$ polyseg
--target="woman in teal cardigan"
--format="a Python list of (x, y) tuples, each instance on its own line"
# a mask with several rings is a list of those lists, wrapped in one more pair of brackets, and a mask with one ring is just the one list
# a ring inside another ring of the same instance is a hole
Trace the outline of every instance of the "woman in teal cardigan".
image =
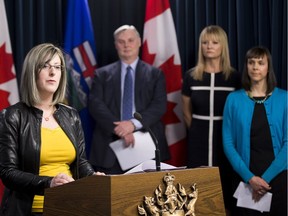
[(233, 168), (239, 175), (239, 179), (235, 179), (236, 183), (242, 181), (250, 185), (254, 201), (259, 201), (268, 191), (272, 193), (272, 200), (270, 212), (262, 213), (251, 209), (235, 207), (235, 211), (232, 215), (250, 216), (265, 215), (287, 216), (287, 105), (287, 91), (280, 89), (276, 87), (276, 80), (272, 64), (272, 58), (268, 49), (263, 47), (254, 47), (247, 52), (242, 77), (242, 81), (243, 89), (230, 93), (225, 104), (223, 116), (223, 139), (224, 151)]

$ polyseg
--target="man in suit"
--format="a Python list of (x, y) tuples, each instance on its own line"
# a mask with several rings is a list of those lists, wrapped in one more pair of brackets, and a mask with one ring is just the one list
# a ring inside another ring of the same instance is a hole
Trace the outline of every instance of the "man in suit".
[[(136, 130), (140, 130), (144, 127), (139, 121), (133, 118), (133, 113), (136, 112), (140, 113), (142, 117), (142, 122), (145, 126), (150, 127), (158, 140), (160, 151), (161, 161), (169, 159), (170, 156), (165, 134), (164, 126), (160, 120), (166, 111), (167, 96), (166, 95), (165, 78), (163, 72), (157, 68), (147, 64), (139, 59), (139, 51), (141, 44), (141, 39), (139, 34), (134, 26), (124, 25), (115, 30), (114, 35), (114, 42), (120, 60), (98, 69), (97, 68), (95, 75), (89, 97), (89, 111), (95, 121), (95, 126), (90, 153), (90, 161), (98, 171), (102, 171), (108, 174), (120, 174), (124, 172), (121, 168), (117, 159), (109, 144), (118, 139), (123, 139), (127, 146), (135, 144), (133, 133)], [(125, 77), (128, 65), (131, 73), (132, 87), (132, 108), (127, 119), (122, 112), (130, 109), (123, 108), (126, 100), (124, 95)]]

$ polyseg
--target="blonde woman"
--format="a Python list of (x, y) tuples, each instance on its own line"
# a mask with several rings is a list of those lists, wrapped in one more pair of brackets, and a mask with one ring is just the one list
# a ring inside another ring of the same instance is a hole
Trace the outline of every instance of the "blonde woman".
[(231, 168), (224, 154), (222, 144), (222, 117), (224, 104), (228, 94), (241, 86), (240, 75), (231, 67), (230, 62), (228, 42), (227, 36), (224, 30), (219, 26), (212, 25), (203, 29), (200, 35), (199, 40), (198, 61), (196, 66), (187, 72), (183, 83), (182, 94), (184, 118), (188, 129), (188, 167), (192, 168), (200, 166), (219, 166), (223, 188), (225, 205), (228, 210), (229, 207), (229, 201), (231, 193), (229, 184), (226, 176)]

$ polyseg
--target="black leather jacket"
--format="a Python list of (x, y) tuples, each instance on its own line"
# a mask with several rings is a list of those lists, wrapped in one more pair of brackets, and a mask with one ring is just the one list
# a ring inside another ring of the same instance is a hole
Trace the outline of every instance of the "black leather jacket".
[[(32, 203), (35, 194), (39, 195), (43, 195), (46, 188), (49, 188), (52, 178), (47, 176), (39, 176), (39, 168), (41, 141), (40, 132), (43, 112), (35, 107), (29, 107), (25, 104), (20, 102), (3, 110), (0, 114), (0, 176), (3, 182), (6, 187), (2, 201), (0, 215), (19, 216), (26, 216), (31, 214)], [(92, 175), (94, 171), (91, 165), (87, 162), (86, 158), (84, 137), (80, 119), (77, 111), (73, 108), (62, 104), (58, 104), (54, 116), (60, 126), (72, 142), (76, 150), (76, 160), (70, 166), (71, 171), (75, 180), (86, 176)]]

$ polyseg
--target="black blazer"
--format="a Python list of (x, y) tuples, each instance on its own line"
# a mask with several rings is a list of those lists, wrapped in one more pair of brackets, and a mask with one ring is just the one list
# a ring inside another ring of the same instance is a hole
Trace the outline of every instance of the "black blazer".
[[(90, 161), (93, 165), (108, 168), (112, 167), (115, 162), (116, 158), (115, 154), (109, 146), (109, 143), (120, 138), (114, 134), (114, 126), (113, 122), (120, 121), (121, 117), (121, 60), (113, 63), (96, 70), (89, 97), (89, 111), (96, 123), (94, 130), (90, 153)], [(142, 115), (144, 124), (150, 127), (158, 140), (161, 153), (161, 160), (167, 160), (170, 156), (165, 134), (164, 126), (161, 121), (161, 118), (166, 111), (167, 99), (165, 82), (165, 78), (163, 72), (157, 68), (139, 60), (135, 72), (135, 109)]]

